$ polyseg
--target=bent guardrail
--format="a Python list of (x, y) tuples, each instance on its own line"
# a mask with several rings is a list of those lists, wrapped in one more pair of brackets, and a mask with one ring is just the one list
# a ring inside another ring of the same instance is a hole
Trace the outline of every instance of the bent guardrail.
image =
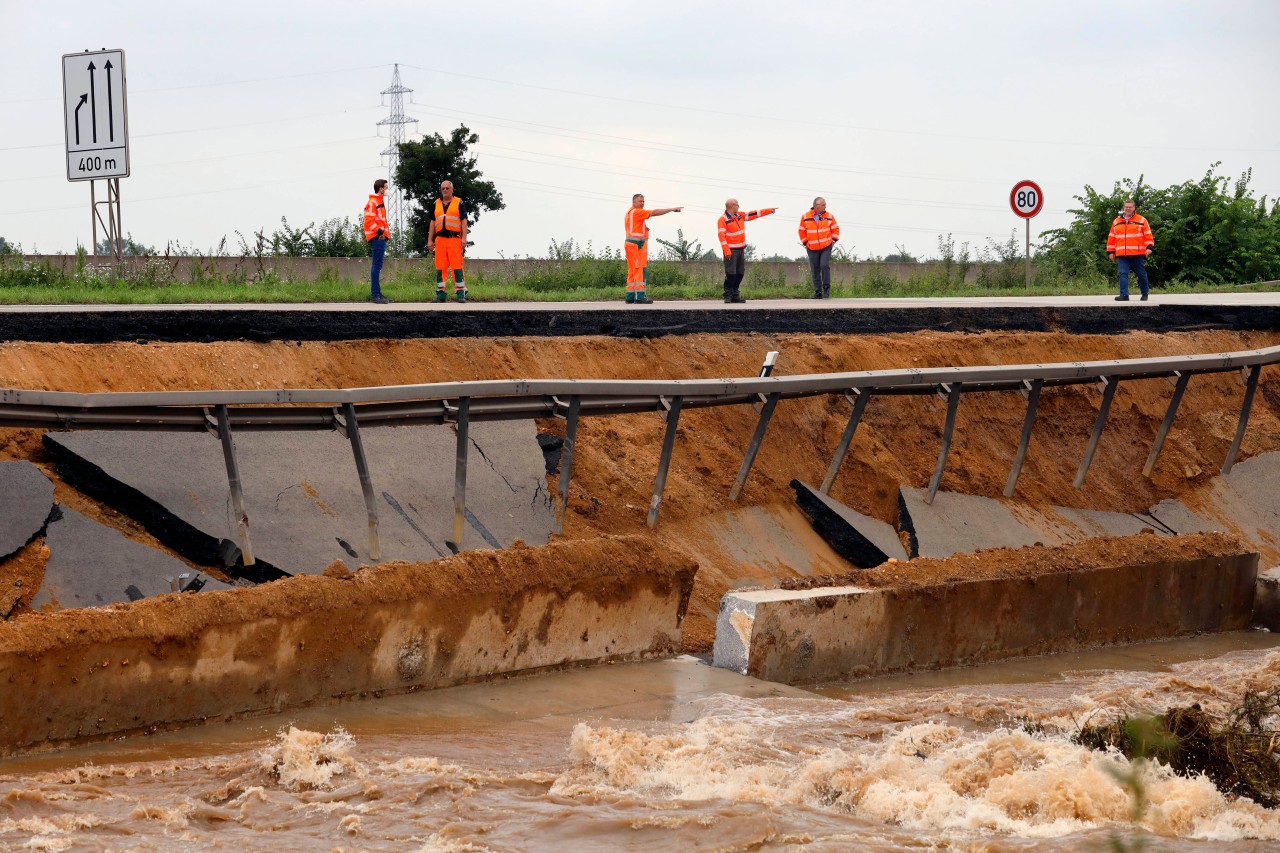
[(374, 493), (359, 430), (390, 426), (455, 424), (457, 433), (452, 549), (462, 548), (470, 423), (476, 421), (563, 418), (566, 424), (558, 486), (557, 530), (562, 530), (567, 509), (579, 418), (643, 412), (661, 412), (666, 425), (646, 523), (657, 523), (680, 416), (684, 409), (763, 403), (729, 498), (739, 498), (779, 401), (841, 393), (852, 402), (852, 411), (835, 449), (820, 490), (829, 494), (870, 399), (877, 395), (939, 394), (948, 401), (940, 451), (926, 496), (932, 502), (945, 470), (960, 400), (963, 394), (1017, 391), (1027, 397), (1026, 415), (1004, 494), (1012, 497), (1027, 453), (1043, 388), (1100, 383), (1104, 396), (1073, 484), (1082, 488), (1120, 382), (1156, 378), (1174, 379), (1174, 390), (1142, 472), (1150, 476), (1192, 375), (1242, 371), (1245, 387), (1235, 435), (1221, 469), (1228, 474), (1240, 450), (1262, 367), (1280, 362), (1280, 346), (1236, 352), (1124, 360), (884, 370), (790, 376), (681, 380), (493, 380), (357, 388), (87, 393), (0, 388), (0, 426), (53, 429), (208, 431), (221, 441), (245, 565), (253, 564), (250, 530), (232, 437), (234, 430), (337, 430), (349, 439), (369, 516), (370, 554), (380, 559)]

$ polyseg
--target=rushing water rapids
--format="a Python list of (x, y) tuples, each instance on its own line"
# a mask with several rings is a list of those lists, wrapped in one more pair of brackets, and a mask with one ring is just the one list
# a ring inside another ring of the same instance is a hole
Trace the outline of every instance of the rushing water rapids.
[(1280, 684), (1280, 638), (1250, 632), (826, 687), (823, 696), (736, 678), (691, 660), (610, 667), (344, 705), (0, 762), (0, 849), (75, 850), (615, 850), (619, 849), (778, 850), (1060, 850), (1101, 849), (1110, 839), (1149, 833), (1163, 851), (1264, 850), (1280, 845), (1280, 815), (1245, 800), (1229, 801), (1205, 779), (1184, 779), (1154, 765), (1137, 768), (1147, 796), (1139, 830), (1131, 822), (1132, 796), (1119, 777), (1134, 768), (1127, 760), (1074, 745), (1068, 737), (1084, 720), (1198, 702), (1208, 710), (1225, 709), (1247, 689)]

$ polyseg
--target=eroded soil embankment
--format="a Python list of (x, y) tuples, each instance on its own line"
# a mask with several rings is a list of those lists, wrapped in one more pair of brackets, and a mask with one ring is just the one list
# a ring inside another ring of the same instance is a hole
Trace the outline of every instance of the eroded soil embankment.
[[(501, 378), (702, 378), (754, 375), (766, 350), (781, 351), (777, 375), (874, 369), (1136, 358), (1247, 349), (1280, 344), (1280, 332), (1202, 331), (1172, 334), (1132, 333), (1120, 336), (1019, 333), (966, 334), (923, 332), (900, 335), (696, 335), (643, 339), (591, 337), (310, 342), (63, 345), (18, 342), (0, 345), (0, 386), (83, 391), (165, 390), (261, 387), (335, 387)], [(643, 526), (664, 425), (654, 414), (585, 419), (580, 428), (566, 536), (578, 539), (620, 533), (650, 535), (684, 548), (728, 511), (746, 507), (791, 508), (790, 479), (819, 482), (850, 410), (845, 399), (823, 397), (780, 404), (743, 496), (736, 505), (726, 498), (757, 417), (749, 406), (684, 412), (656, 534)], [(1140, 511), (1169, 496), (1193, 500), (1220, 466), (1234, 431), (1243, 389), (1236, 374), (1197, 377), (1191, 382), (1153, 477), (1145, 480), (1139, 473), (1172, 391), (1164, 379), (1122, 383), (1084, 490), (1070, 486), (1101, 400), (1096, 389), (1085, 387), (1046, 390), (1017, 497), (1026, 501), (1120, 511)], [(872, 399), (832, 496), (860, 511), (894, 522), (899, 485), (925, 486), (935, 464), (946, 403), (935, 397), (889, 397)], [(1002, 490), (1025, 411), (1021, 396), (1007, 393), (966, 396), (960, 406), (956, 434), (942, 489), (995, 497)], [(708, 648), (717, 602), (724, 591), (742, 578), (759, 580), (796, 573), (776, 558), (752, 559), (750, 542), (733, 552), (704, 548), (686, 635), (691, 649)], [(1242, 457), (1280, 449), (1280, 370), (1264, 370)], [(35, 430), (0, 430), (0, 458), (30, 458), (49, 471)], [(539, 428), (555, 433), (563, 423), (547, 420)], [(1263, 554), (1264, 566), (1280, 556)]]

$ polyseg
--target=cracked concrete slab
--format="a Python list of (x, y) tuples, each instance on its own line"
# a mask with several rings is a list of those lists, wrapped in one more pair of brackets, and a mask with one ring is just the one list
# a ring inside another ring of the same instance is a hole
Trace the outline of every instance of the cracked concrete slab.
[[(55, 519), (49, 522), (45, 535), (49, 554), (41, 587), (32, 600), (32, 609), (37, 611), (100, 606), (171, 592), (170, 579), (192, 571), (186, 564), (163, 552), (136, 542), (64, 505), (58, 505)], [(209, 578), (204, 589), (229, 588), (228, 584)]]
[(796, 502), (809, 518), (815, 530), (839, 555), (860, 568), (872, 568), (893, 559), (905, 562), (908, 556), (896, 530), (889, 524), (857, 512), (798, 480), (792, 480), (790, 486), (796, 492)]
[[(198, 565), (239, 565), (238, 528), (231, 507), (226, 471), (219, 440), (208, 434), (85, 431), (46, 434), (45, 443), (67, 482), (139, 521), (159, 540)], [(366, 510), (349, 442), (337, 433), (242, 432), (234, 436), (258, 578), (239, 567), (244, 576), (257, 580), (283, 573), (318, 573), (338, 558), (354, 565), (371, 563)], [(451, 427), (427, 426), (370, 429), (361, 431), (376, 499), (382, 560), (426, 561), (452, 553), (446, 543), (452, 534), (455, 433)], [(531, 545), (546, 544), (553, 526), (552, 501), (545, 482), (545, 463), (532, 421), (471, 424), (464, 549), (504, 547), (519, 538)]]
[(34, 465), (26, 460), (0, 462), (0, 560), (7, 559), (30, 542), (40, 534), (49, 518), (54, 506), (54, 484)]

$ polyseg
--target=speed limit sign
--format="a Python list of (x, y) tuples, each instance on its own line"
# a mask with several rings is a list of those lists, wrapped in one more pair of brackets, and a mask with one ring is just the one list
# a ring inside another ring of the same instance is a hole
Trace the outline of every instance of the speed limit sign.
[(1016, 184), (1010, 194), (1010, 205), (1016, 215), (1026, 219), (1036, 216), (1040, 211), (1043, 205), (1044, 199), (1042, 190), (1034, 181), (1024, 180)]

